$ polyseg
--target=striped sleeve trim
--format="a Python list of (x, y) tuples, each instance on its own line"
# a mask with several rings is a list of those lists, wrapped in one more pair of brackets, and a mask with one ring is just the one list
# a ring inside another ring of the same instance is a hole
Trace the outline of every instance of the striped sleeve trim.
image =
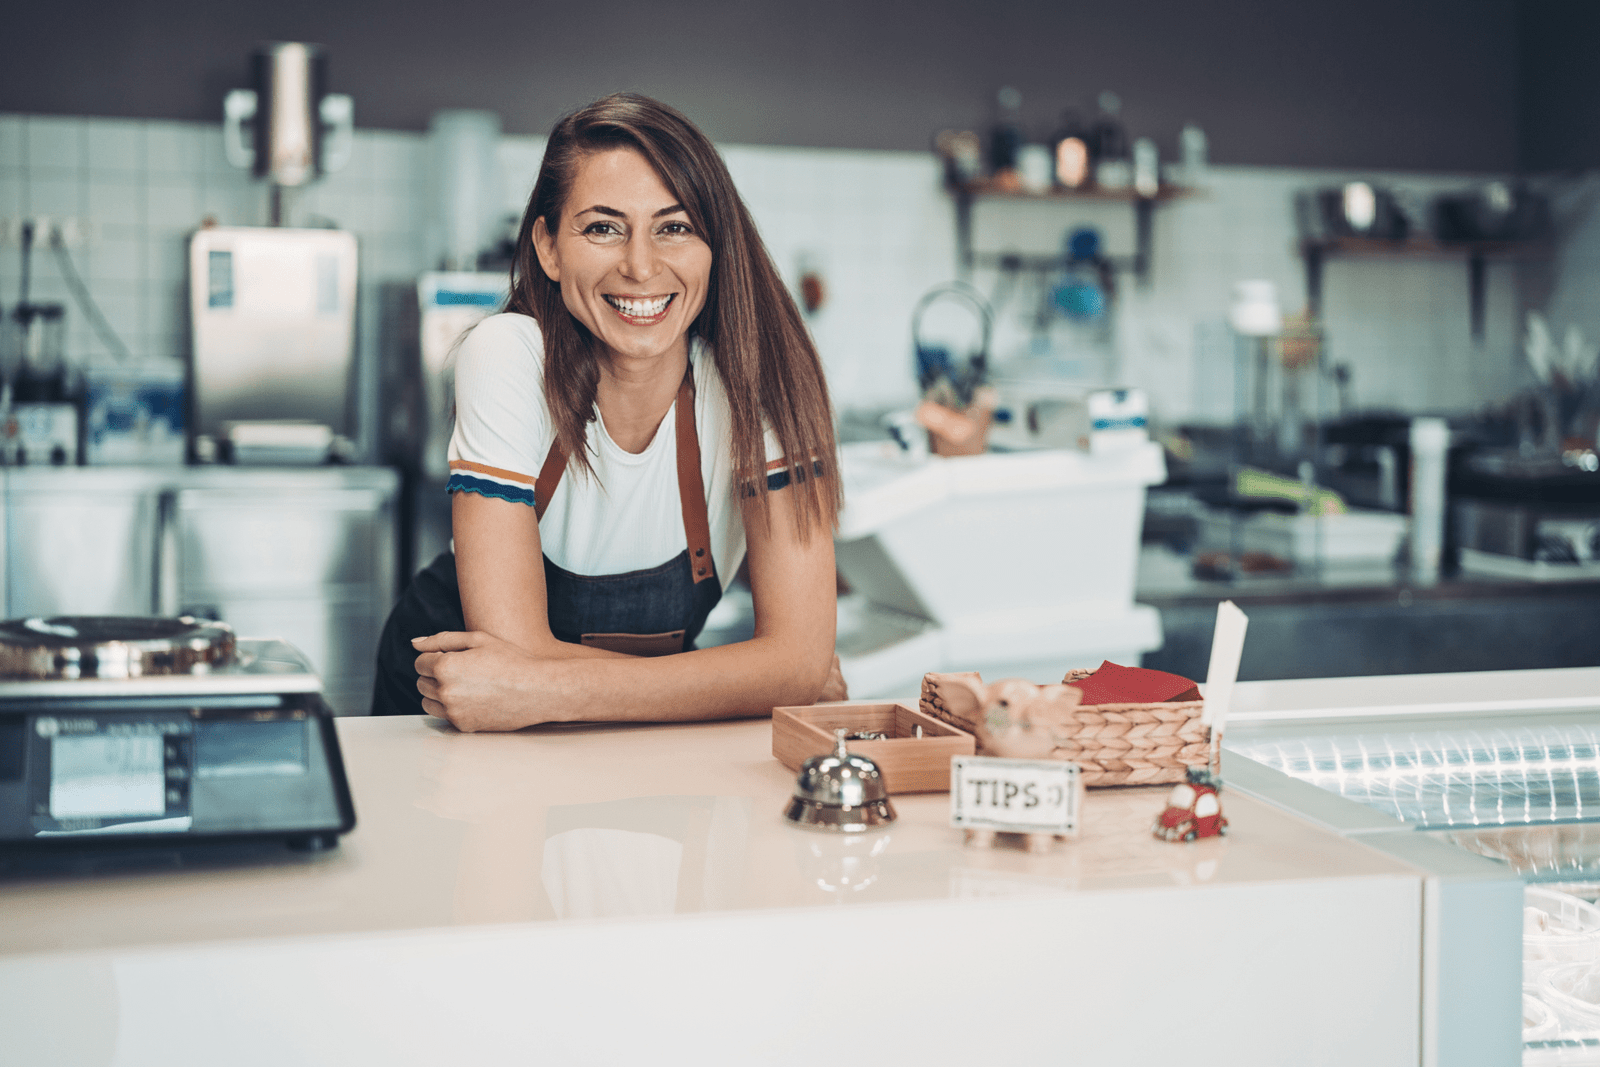
[(529, 506), (537, 506), (532, 486), (525, 487), (500, 481), (481, 478), (462, 473), (452, 473), (446, 485), (446, 493), (467, 492)]
[(473, 472), (491, 477), (498, 480), (523, 484), (532, 487), (536, 482), (536, 478), (525, 474), (465, 460), (452, 460), (449, 464), (451, 472), (464, 471)]
[[(787, 488), (792, 482), (792, 472), (784, 458), (768, 462), (766, 477), (766, 487), (768, 491), (777, 491)], [(826, 476), (826, 469), (821, 460), (814, 460), (812, 465), (814, 476), (820, 478)], [(758, 494), (754, 484), (747, 482), (744, 487), (743, 495), (750, 498)], [(804, 469), (798, 470), (802, 482), (805, 477)]]

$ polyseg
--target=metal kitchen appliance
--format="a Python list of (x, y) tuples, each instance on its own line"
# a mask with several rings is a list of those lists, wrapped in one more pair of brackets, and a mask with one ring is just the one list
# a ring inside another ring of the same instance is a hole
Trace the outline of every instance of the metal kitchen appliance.
[(1455, 534), (1460, 548), (1460, 566), (1466, 572), (1523, 580), (1591, 580), (1600, 574), (1600, 464), (1593, 449), (1572, 449), (1560, 454), (1523, 455), (1512, 451), (1483, 451), (1465, 457), (1451, 484)]
[(330, 709), (320, 696), (320, 682), (301, 653), (282, 641), (236, 640), (227, 625), (187, 617), (54, 616), (0, 622), (0, 865), (40, 853), (89, 850), (115, 845), (167, 848), (189, 844), (279, 840), (302, 850), (332, 847), (356, 822)]
[[(256, 88), (231, 90), (224, 99), (224, 146), (229, 163), (270, 181), (272, 225), (282, 222), (282, 188), (301, 186), (324, 173), (338, 170), (348, 161), (353, 145), (353, 103), (349, 95), (325, 93), (327, 58), (322, 46), (300, 42), (278, 42), (260, 45), (252, 55), (252, 79)], [(251, 127), (251, 137), (246, 141), (245, 126)]]
[(417, 292), (420, 315), (420, 345), (425, 427), (419, 437), (424, 444), (419, 466), (425, 478), (442, 483), (449, 475), (447, 452), (454, 421), (453, 356), (463, 337), (477, 322), (503, 308), (508, 299), (509, 277), (501, 272), (440, 271), (423, 273), (418, 279)]
[(190, 298), (193, 351), (190, 430), (193, 459), (271, 464), (312, 464), (353, 458), (356, 417), (354, 354), (357, 249), (354, 235), (336, 230), (287, 228), (284, 190), (300, 187), (347, 164), (353, 148), (353, 103), (347, 95), (325, 93), (327, 56), (321, 45), (278, 41), (257, 47), (251, 63), (255, 88), (233, 90), (225, 97), (223, 136), (228, 161), (267, 181), (270, 195), (269, 227), (202, 227), (190, 241)]
[(18, 300), (0, 322), (0, 465), (51, 464), (58, 466), (79, 461), (82, 419), (77, 373), (65, 356), (65, 308), (59, 303), (37, 303), (29, 298), (35, 223), (25, 222), (20, 228), (21, 255)]
[(382, 461), (399, 470), (403, 480), (401, 554), (404, 579), (449, 547), (452, 533), (449, 496), (444, 490), (449, 473), (447, 451), (454, 423), (454, 357), (461, 340), (475, 324), (504, 307), (508, 294), (508, 273), (480, 271), (428, 271), (418, 277), (415, 289), (418, 330), (417, 360), (408, 367), (402, 360), (386, 360), (379, 391), (378, 448)]
[(277, 228), (211, 227), (198, 230), (190, 240), (190, 303), (192, 323), (192, 428), (196, 458), (284, 464), (317, 463), (349, 456), (357, 422), (354, 355), (358, 251), (355, 235), (344, 231)]

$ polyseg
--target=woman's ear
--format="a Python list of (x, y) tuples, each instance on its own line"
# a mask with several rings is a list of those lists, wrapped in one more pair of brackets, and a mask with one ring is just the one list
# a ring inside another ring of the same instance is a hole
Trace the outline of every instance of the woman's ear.
[(532, 238), (537, 257), (542, 268), (551, 281), (556, 284), (560, 283), (559, 261), (556, 252), (554, 238), (549, 233), (544, 220), (542, 216), (533, 221)]

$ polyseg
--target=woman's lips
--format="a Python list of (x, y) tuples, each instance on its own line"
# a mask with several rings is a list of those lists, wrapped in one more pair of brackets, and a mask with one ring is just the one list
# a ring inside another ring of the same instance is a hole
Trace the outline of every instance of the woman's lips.
[(660, 297), (642, 298), (629, 298), (606, 295), (602, 297), (626, 323), (639, 325), (652, 325), (664, 319), (676, 294), (669, 294)]

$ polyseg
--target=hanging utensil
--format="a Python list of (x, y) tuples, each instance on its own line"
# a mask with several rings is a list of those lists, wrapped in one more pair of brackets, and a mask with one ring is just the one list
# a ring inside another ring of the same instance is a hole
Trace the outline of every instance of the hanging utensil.
[[(973, 392), (987, 380), (993, 325), (993, 311), (988, 301), (973, 286), (960, 282), (950, 282), (936, 286), (923, 295), (913, 311), (912, 330), (919, 385), (925, 395), (948, 388), (958, 406), (964, 408), (972, 402)], [(951, 300), (963, 303), (976, 312), (981, 332), (978, 350), (962, 358), (956, 357), (949, 348), (930, 343), (924, 336), (924, 323), (928, 310), (939, 302)]]

